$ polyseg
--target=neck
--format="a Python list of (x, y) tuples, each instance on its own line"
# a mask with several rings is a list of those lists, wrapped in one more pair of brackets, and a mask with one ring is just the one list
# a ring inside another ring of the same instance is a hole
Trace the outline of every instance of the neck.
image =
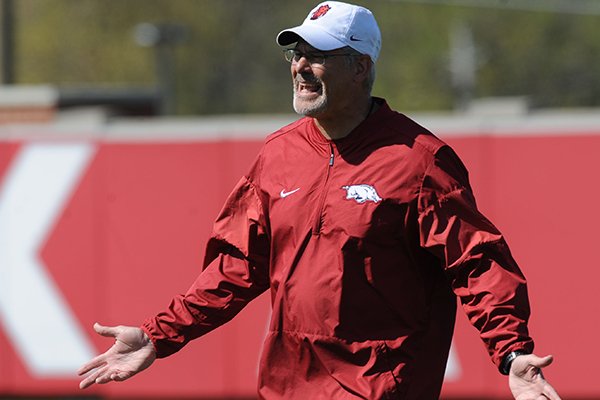
[(325, 137), (330, 140), (340, 139), (348, 135), (370, 115), (377, 107), (372, 97), (368, 97), (365, 101), (359, 102), (356, 106), (341, 112), (331, 113), (335, 115), (325, 115), (315, 117), (315, 121), (318, 128)]

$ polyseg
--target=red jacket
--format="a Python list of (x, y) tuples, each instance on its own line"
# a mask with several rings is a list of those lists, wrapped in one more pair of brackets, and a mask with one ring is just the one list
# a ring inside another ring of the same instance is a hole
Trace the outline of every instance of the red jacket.
[(534, 350), (527, 328), (529, 309), (525, 280), (499, 231), (477, 210), (465, 167), (453, 151), (434, 135), (405, 116), (393, 111), (380, 99), (380, 108), (343, 140), (326, 141), (311, 118), (303, 118), (269, 136), (248, 175), (240, 180), (220, 212), (207, 247), (205, 268), (185, 296), (174, 297), (169, 308), (142, 325), (154, 343), (159, 358), (170, 355), (192, 340), (228, 321), (251, 300), (269, 288), (272, 302), (272, 317), (260, 364), (259, 396), (269, 399), (384, 399), (435, 399), (439, 396), (454, 325), (457, 295), (471, 323), (477, 328), (495, 364), (507, 353), (519, 349)]

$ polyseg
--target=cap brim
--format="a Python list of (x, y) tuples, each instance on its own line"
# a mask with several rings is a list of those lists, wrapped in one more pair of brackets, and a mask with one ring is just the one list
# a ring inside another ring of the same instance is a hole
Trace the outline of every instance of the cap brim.
[(298, 42), (300, 38), (305, 41), (317, 50), (328, 51), (338, 49), (346, 46), (346, 44), (340, 41), (318, 27), (314, 26), (307, 27), (306, 25), (301, 25), (296, 27), (285, 30), (279, 33), (276, 40), (280, 46), (286, 46)]

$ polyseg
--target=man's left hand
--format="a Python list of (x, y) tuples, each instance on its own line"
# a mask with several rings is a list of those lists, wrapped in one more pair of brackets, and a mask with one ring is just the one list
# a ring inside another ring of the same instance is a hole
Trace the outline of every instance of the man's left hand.
[(515, 399), (518, 400), (560, 400), (560, 397), (554, 389), (544, 378), (541, 369), (551, 364), (553, 360), (553, 356), (547, 356), (542, 358), (530, 353), (529, 355), (521, 355), (515, 358), (511, 365), (509, 376), (509, 386)]

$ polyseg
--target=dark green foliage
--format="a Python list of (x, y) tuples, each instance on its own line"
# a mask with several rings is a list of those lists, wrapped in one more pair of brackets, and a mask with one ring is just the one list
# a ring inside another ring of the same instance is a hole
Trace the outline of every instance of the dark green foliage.
[[(291, 113), (291, 85), (288, 67), (274, 38), (280, 30), (300, 23), (310, 8), (317, 3), (285, 0), (20, 0), (15, 2), (16, 26), (16, 80), (21, 84), (94, 85), (153, 85), (156, 80), (153, 49), (139, 47), (133, 39), (133, 28), (141, 22), (174, 22), (189, 27), (188, 40), (175, 49), (178, 114), (249, 113)], [(466, 24), (473, 33), (478, 55), (478, 71), (474, 97), (527, 95), (535, 106), (569, 107), (600, 106), (600, 17), (412, 4), (382, 0), (358, 2), (372, 9), (379, 21), (383, 35), (383, 50), (377, 69), (377, 80), (373, 94), (386, 97), (395, 109), (436, 110), (451, 109), (455, 103), (449, 72), (449, 34), (456, 23)]]

